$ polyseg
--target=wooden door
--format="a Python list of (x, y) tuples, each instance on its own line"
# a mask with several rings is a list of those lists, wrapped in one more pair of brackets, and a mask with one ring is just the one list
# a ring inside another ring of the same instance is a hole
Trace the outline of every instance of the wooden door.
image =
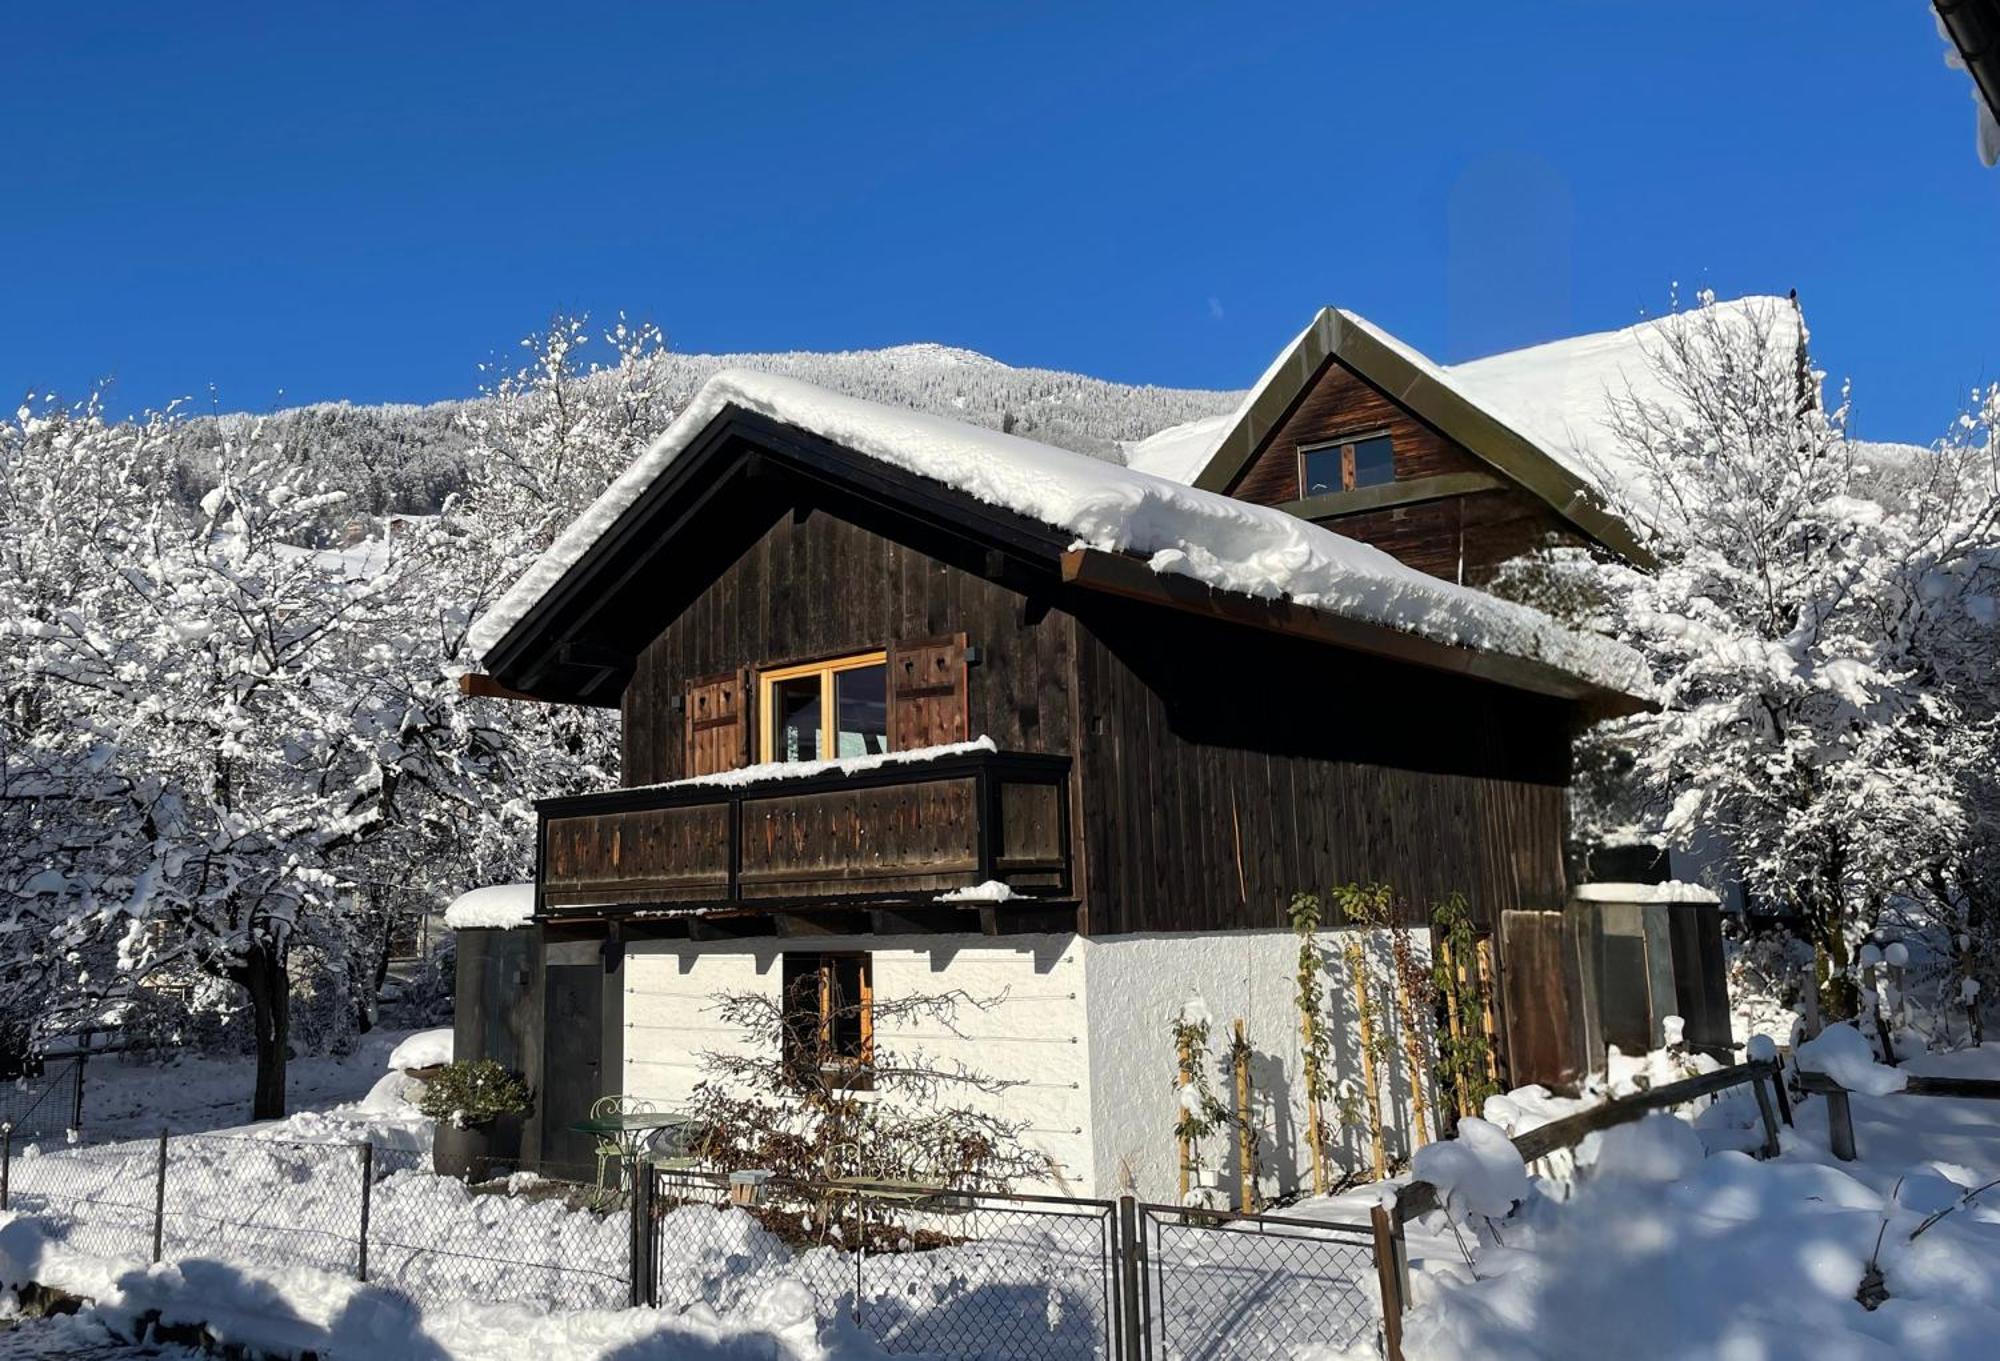
[(1503, 910), (1500, 923), (1501, 993), (1511, 1085), (1533, 1083), (1556, 1087), (1576, 1083), (1582, 1072), (1575, 1035), (1570, 940), (1562, 911)]

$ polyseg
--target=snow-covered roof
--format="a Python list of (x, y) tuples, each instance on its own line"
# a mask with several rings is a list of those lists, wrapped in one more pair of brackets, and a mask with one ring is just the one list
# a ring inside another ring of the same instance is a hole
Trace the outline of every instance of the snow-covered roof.
[[(1225, 450), (1246, 459), (1314, 374), (1325, 354), (1313, 342), (1319, 333), (1338, 331), (1340, 356), (1400, 401), (1433, 407), (1441, 397), (1477, 419), (1472, 431), (1513, 437), (1565, 475), (1560, 487), (1534, 486), (1545, 495), (1554, 492), (1558, 510), (1572, 515), (1578, 508), (1568, 503), (1575, 482), (1599, 490), (1608, 483), (1631, 495), (1635, 472), (1609, 427), (1609, 397), (1630, 394), (1652, 401), (1672, 401), (1651, 363), (1671, 318), (1656, 318), (1618, 330), (1577, 336), (1451, 365), (1441, 364), (1368, 319), (1346, 309), (1328, 309), (1287, 345), (1232, 415), (1175, 425), (1125, 447), (1128, 465), (1192, 485), (1218, 487), (1223, 478), (1202, 476)], [(1713, 304), (1726, 323), (1766, 318), (1801, 336), (1797, 309), (1788, 298), (1754, 296)], [(1499, 461), (1500, 452), (1475, 435), (1459, 437), (1477, 455)], [(1353, 346), (1355, 334), (1373, 342), (1370, 347)], [(1436, 410), (1418, 410), (1419, 415), (1436, 420)]]
[(534, 909), (534, 883), (528, 882), (490, 886), (472, 890), (459, 896), (446, 908), (445, 923), (451, 929), (489, 928), (510, 929), (530, 924)]
[(475, 653), (488, 654), (562, 580), (716, 418), (730, 408), (764, 416), (851, 451), (1074, 536), (1074, 546), (1143, 557), (1154, 572), (1190, 577), (1218, 590), (1263, 598), (1287, 598), (1307, 608), (1453, 645), (1541, 663), (1610, 691), (1644, 695), (1651, 681), (1639, 655), (1611, 640), (1570, 631), (1541, 613), (1413, 570), (1384, 553), (1278, 510), (1199, 490), (1149, 473), (942, 417), (835, 394), (798, 380), (728, 369), (709, 379), (664, 434), (596, 500), (473, 627), (469, 641)]
[[(1452, 365), (1432, 366), (1444, 382), (1503, 421), (1580, 478), (1595, 485), (1616, 484), (1629, 494), (1641, 479), (1609, 424), (1611, 398), (1629, 395), (1654, 403), (1673, 405), (1679, 400), (1661, 381), (1653, 361), (1664, 343), (1664, 328), (1676, 323), (1670, 314), (1618, 330), (1572, 337)], [(1795, 343), (1802, 339), (1798, 309), (1784, 297), (1753, 296), (1712, 304), (1724, 326), (1747, 326), (1768, 321), (1777, 331), (1773, 338)]]
[(1237, 413), (1231, 412), (1170, 426), (1142, 439), (1123, 445), (1126, 466), (1176, 482), (1191, 486), (1213, 454), (1219, 441), (1238, 419)]

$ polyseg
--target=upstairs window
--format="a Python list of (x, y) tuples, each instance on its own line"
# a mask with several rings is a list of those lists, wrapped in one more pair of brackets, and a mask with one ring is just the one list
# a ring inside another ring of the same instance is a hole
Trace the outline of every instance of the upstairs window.
[(796, 762), (847, 758), (888, 752), (888, 672), (886, 652), (880, 651), (799, 666), (772, 669), (760, 673), (761, 761)]
[(1359, 435), (1301, 449), (1301, 497), (1309, 497), (1388, 484), (1395, 478), (1392, 438), (1387, 432)]
[(801, 1087), (865, 1088), (872, 1085), (873, 996), (871, 956), (861, 953), (788, 953), (782, 956), (782, 984), (784, 992), (784, 1068), (794, 1085)]

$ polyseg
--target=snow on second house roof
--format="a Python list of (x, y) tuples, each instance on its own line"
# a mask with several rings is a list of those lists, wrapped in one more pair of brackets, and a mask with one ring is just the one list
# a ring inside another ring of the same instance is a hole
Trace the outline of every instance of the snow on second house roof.
[(1432, 639), (1544, 663), (1608, 690), (1644, 694), (1651, 680), (1639, 655), (1607, 638), (1571, 632), (1540, 612), (1422, 574), (1381, 552), (1278, 510), (1199, 490), (1140, 471), (946, 418), (835, 394), (794, 379), (727, 369), (709, 379), (664, 434), (621, 475), (475, 624), (468, 641), (477, 654), (491, 650), (584, 555), (719, 414), (733, 406), (809, 432), (840, 446), (1072, 535), (1076, 546), (1143, 556), (1155, 572), (1186, 575), (1219, 590), (1266, 598), (1287, 597), (1306, 607)]
[[(1395, 342), (1468, 400), (1478, 404), (1593, 487), (1609, 482), (1629, 496), (1639, 494), (1643, 478), (1611, 426), (1611, 399), (1629, 396), (1671, 407), (1681, 401), (1662, 381), (1654, 365), (1670, 327), (1689, 314), (1682, 313), (1649, 320), (1623, 329), (1568, 338), (1454, 365), (1438, 366)], [(1796, 307), (1784, 297), (1751, 296), (1712, 304), (1725, 327), (1770, 322), (1781, 339), (1797, 342), (1801, 325)]]
[(1231, 412), (1166, 427), (1140, 440), (1126, 443), (1123, 447), (1125, 464), (1130, 468), (1190, 486), (1206, 467), (1221, 440), (1237, 422), (1239, 413)]
[[(1594, 489), (1611, 484), (1626, 498), (1643, 497), (1642, 479), (1610, 425), (1610, 400), (1628, 395), (1672, 406), (1679, 401), (1659, 379), (1653, 363), (1673, 316), (1653, 319), (1618, 330), (1572, 337), (1452, 365), (1441, 364), (1368, 319), (1344, 309), (1335, 309), (1342, 321), (1362, 331), (1444, 389), (1513, 430), (1544, 455)], [(1303, 335), (1286, 346), (1234, 414), (1172, 426), (1125, 446), (1127, 465), (1192, 485), (1266, 386), (1277, 376)], [(1713, 304), (1726, 324), (1742, 324), (1768, 316), (1787, 339), (1800, 336), (1798, 309), (1786, 298), (1752, 296)]]

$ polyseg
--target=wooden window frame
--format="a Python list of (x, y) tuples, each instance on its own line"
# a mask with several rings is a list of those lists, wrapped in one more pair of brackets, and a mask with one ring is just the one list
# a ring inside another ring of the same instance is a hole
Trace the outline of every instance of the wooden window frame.
[[(820, 715), (820, 760), (837, 759), (837, 753), (827, 750), (836, 745), (838, 718), (834, 679), (840, 672), (879, 665), (887, 671), (889, 653), (886, 649), (761, 670), (757, 673), (758, 759), (760, 763), (777, 762), (776, 745), (778, 725), (771, 695), (777, 683), (814, 675), (821, 676)], [(885, 733), (885, 743), (891, 734)]]
[[(873, 953), (865, 951), (785, 951), (780, 960), (781, 1007), (785, 1009), (785, 1029), (789, 1032), (792, 997), (784, 982), (789, 961), (808, 960), (818, 977), (818, 1048), (821, 1056), (832, 1057), (833, 987), (839, 962), (857, 961), (860, 1044), (851, 1066), (843, 1062), (838, 1071), (822, 1066), (820, 1078), (836, 1090), (869, 1091), (874, 1087)], [(786, 1065), (789, 1071), (792, 1059), (786, 1055)]]
[[(1372, 427), (1298, 446), (1296, 454), (1297, 483), (1301, 500), (1316, 496), (1331, 495), (1358, 490), (1355, 483), (1355, 445), (1378, 438), (1390, 440), (1392, 468), (1391, 483), (1395, 480), (1396, 443), (1392, 429)], [(1307, 482), (1306, 469), (1308, 455), (1335, 449), (1341, 452), (1341, 485), (1337, 492), (1314, 493)]]

